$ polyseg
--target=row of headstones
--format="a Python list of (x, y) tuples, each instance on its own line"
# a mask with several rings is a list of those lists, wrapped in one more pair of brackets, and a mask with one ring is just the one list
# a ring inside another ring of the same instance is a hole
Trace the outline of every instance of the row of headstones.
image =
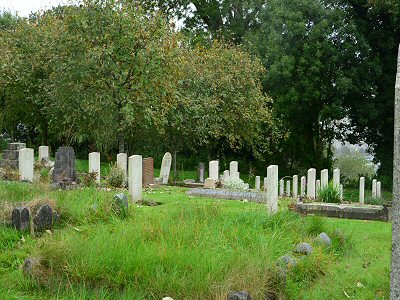
[[(230, 163), (229, 170), (225, 170), (222, 177), (223, 179), (234, 178), (238, 178), (240, 177), (240, 173), (238, 171), (238, 163), (237, 161), (233, 161), (231, 162)], [(219, 179), (219, 162), (218, 160), (214, 160), (209, 162), (209, 175), (208, 179), (215, 180), (215, 181)], [(203, 182), (201, 180), (201, 176), (199, 182)]]

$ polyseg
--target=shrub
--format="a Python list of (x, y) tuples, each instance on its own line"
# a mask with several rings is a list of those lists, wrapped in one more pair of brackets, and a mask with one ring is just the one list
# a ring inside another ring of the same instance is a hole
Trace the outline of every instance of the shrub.
[(359, 177), (363, 176), (367, 178), (372, 178), (375, 174), (375, 166), (370, 162), (366, 158), (362, 153), (358, 152), (354, 152), (352, 153), (348, 153), (338, 156), (334, 163), (334, 167), (340, 169), (342, 180), (345, 184), (349, 184), (357, 187), (358, 183)]
[(19, 179), (19, 172), (16, 170), (10, 167), (5, 167), (1, 169), (0, 174), (0, 175), (3, 180), (10, 181), (18, 181)]
[(125, 174), (123, 170), (116, 164), (112, 164), (110, 168), (110, 171), (108, 177), (108, 182), (111, 187), (118, 188), (123, 187), (125, 184)]
[(224, 188), (234, 190), (244, 190), (246, 189), (246, 185), (245, 185), (244, 181), (239, 178), (234, 178), (228, 177), (230, 178), (224, 179), (223, 184), (224, 182)]
[(89, 187), (95, 186), (96, 184), (97, 172), (91, 172), (85, 173), (87, 172), (84, 172), (80, 173), (80, 175), (82, 178), (82, 183), (83, 181), (84, 186)]
[(318, 192), (318, 200), (322, 202), (331, 203), (340, 203), (341, 201), (340, 196), (340, 192), (339, 188), (335, 187), (333, 184), (333, 182), (329, 182), (327, 186), (323, 187), (320, 188)]

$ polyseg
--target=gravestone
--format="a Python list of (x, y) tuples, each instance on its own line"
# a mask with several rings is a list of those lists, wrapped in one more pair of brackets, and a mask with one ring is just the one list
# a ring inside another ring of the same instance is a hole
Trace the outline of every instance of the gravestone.
[(129, 193), (133, 202), (143, 201), (142, 200), (142, 163), (143, 163), (141, 155), (134, 155), (129, 157), (128, 175), (128, 179)]
[(284, 194), (284, 181), (282, 178), (279, 182), (279, 196), (281, 196), (281, 198)]
[(328, 182), (329, 178), (328, 171), (329, 170), (325, 169), (321, 171), (321, 188), (323, 189), (328, 186)]
[(26, 207), (24, 207), (21, 212), (21, 216), (20, 221), (21, 219), (21, 225), (20, 230), (22, 231), (29, 230), (30, 226), (30, 212), (28, 208)]
[(278, 212), (278, 166), (276, 165), (270, 165), (267, 169), (267, 209), (269, 213), (274, 214)]
[(142, 182), (143, 186), (148, 186), (152, 184), (154, 184), (154, 161), (152, 157), (148, 157), (143, 159), (143, 167)]
[(316, 180), (316, 198), (317, 198), (321, 188), (321, 181), (320, 180)]
[(364, 204), (364, 200), (365, 186), (365, 178), (363, 177), (361, 177), (359, 181), (359, 202), (362, 204)]
[(209, 179), (211, 179), (217, 181), (219, 176), (219, 162), (218, 160), (214, 160), (209, 162)]
[(22, 208), (18, 207), (19, 208), (14, 208), (12, 212), (11, 219), (11, 223), (13, 228), (17, 230), (21, 230), (21, 214)]
[(216, 181), (212, 179), (208, 178), (207, 178), (204, 183), (204, 188), (207, 189), (215, 188), (216, 186)]
[(264, 177), (264, 182), (263, 189), (266, 193), (267, 189), (268, 181), (267, 177)]
[(223, 173), (223, 178), (225, 179), (229, 179), (230, 177), (230, 171), (229, 170), (225, 170)]
[(296, 199), (297, 199), (298, 195), (298, 175), (293, 175), (293, 198)]
[(333, 172), (333, 186), (337, 189), (341, 188), (340, 187), (340, 169), (335, 169)]
[(303, 198), (306, 194), (306, 178), (307, 177), (303, 176), (301, 178), (301, 195)]
[(311, 168), (308, 170), (307, 177), (307, 197), (311, 199), (315, 199), (316, 197), (316, 170), (315, 168)]
[(197, 177), (198, 182), (203, 183), (204, 183), (205, 177), (205, 164), (201, 162), (201, 163), (198, 164), (198, 168)]
[(373, 179), (372, 184), (372, 198), (377, 198), (377, 180), (375, 179)]
[(378, 199), (381, 198), (381, 182), (379, 181), (377, 181), (377, 190), (376, 194)]
[(292, 181), (288, 180), (286, 182), (286, 196), (289, 197), (291, 196), (291, 182)]
[(344, 185), (340, 184), (340, 198), (341, 202), (343, 199), (343, 186)]
[(20, 180), (23, 181), (28, 181), (33, 182), (34, 176), (34, 150), (29, 148), (25, 148), (20, 150), (19, 151), (19, 162), (18, 160), (19, 166), (19, 172)]
[(123, 169), (124, 175), (124, 181), (126, 185), (127, 179), (127, 168), (128, 164), (127, 163), (127, 154), (125, 153), (120, 153), (118, 154), (117, 155), (117, 165), (122, 171)]
[(34, 230), (38, 232), (46, 230), (50, 230), (52, 228), (53, 220), (53, 211), (51, 207), (49, 205), (45, 204), (45, 205), (40, 206), (33, 217), (33, 220)]
[(42, 159), (49, 160), (49, 147), (47, 146), (39, 146), (38, 153), (38, 158), (39, 162), (42, 162)]
[(100, 153), (98, 152), (93, 152), (89, 153), (89, 172), (92, 173), (96, 172), (96, 183), (99, 184), (100, 184)]
[(255, 179), (255, 188), (256, 190), (260, 190), (260, 176), (256, 176)]
[(232, 161), (231, 163), (230, 161), (229, 175), (230, 177), (235, 178), (239, 178), (238, 166), (238, 162), (236, 161)]
[(115, 194), (113, 198), (113, 202), (115, 211), (120, 214), (126, 216), (128, 212), (129, 205), (127, 196), (123, 193), (117, 193), (119, 194)]
[(9, 143), (7, 149), (2, 151), (2, 159), (0, 163), (1, 168), (2, 167), (9, 167), (13, 169), (18, 170), (19, 168), (19, 150), (26, 148), (26, 144), (24, 143)]
[(172, 160), (172, 155), (168, 152), (166, 152), (163, 157), (162, 162), (160, 174), (160, 178), (162, 179), (162, 182), (164, 185), (168, 184), (169, 181), (170, 171)]
[(56, 153), (56, 157), (55, 161), (54, 170), (52, 176), (52, 181), (58, 183), (71, 183), (77, 181), (77, 176), (75, 168), (75, 153), (73, 147), (60, 147)]

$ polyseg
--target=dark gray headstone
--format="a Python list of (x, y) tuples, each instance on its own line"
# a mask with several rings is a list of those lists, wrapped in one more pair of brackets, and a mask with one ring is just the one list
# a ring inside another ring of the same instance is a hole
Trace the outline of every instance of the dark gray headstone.
[(49, 205), (45, 204), (45, 205), (40, 206), (35, 215), (33, 218), (33, 222), (35, 230), (36, 231), (43, 231), (49, 229), (51, 229), (53, 222), (53, 211), (51, 207)]
[(198, 182), (203, 183), (204, 183), (205, 179), (204, 180), (205, 175), (204, 177), (205, 171), (205, 164), (203, 163), (199, 163), (198, 168)]
[(251, 300), (251, 297), (249, 293), (245, 291), (240, 291), (236, 292), (230, 292), (227, 297), (227, 300)]
[(18, 207), (20, 208), (15, 208), (13, 209), (11, 218), (12, 222), (12, 226), (17, 230), (21, 230), (21, 212), (22, 208)]
[(53, 172), (52, 177), (53, 182), (69, 182), (67, 183), (73, 182), (77, 180), (77, 176), (75, 168), (75, 153), (73, 147), (60, 147), (56, 153), (56, 158)]
[(310, 255), (313, 251), (313, 249), (311, 245), (307, 243), (301, 243), (297, 245), (294, 252), (303, 254), (308, 255)]
[(30, 213), (28, 208), (24, 207), (21, 212), (21, 231), (29, 230), (30, 226)]

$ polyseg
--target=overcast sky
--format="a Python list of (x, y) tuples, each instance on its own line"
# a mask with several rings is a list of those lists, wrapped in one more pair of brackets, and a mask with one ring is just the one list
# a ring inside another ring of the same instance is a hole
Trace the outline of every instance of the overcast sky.
[[(71, 0), (0, 0), (0, 12), (5, 10), (13, 12), (17, 12), (19, 16), (27, 17), (32, 12), (39, 11), (37, 10), (47, 9), (60, 4), (68, 4)], [(78, 1), (73, 1), (76, 2)]]

